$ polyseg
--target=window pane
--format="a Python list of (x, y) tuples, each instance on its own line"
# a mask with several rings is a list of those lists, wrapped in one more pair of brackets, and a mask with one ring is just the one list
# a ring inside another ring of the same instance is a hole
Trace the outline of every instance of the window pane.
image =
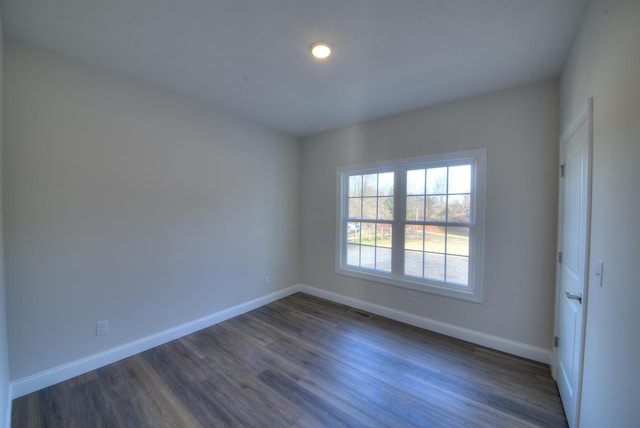
[(362, 195), (362, 176), (360, 175), (349, 176), (349, 196), (352, 197), (358, 197)]
[(444, 270), (445, 256), (441, 254), (425, 253), (425, 278), (431, 279), (439, 281), (444, 281)]
[(407, 171), (407, 195), (421, 195), (425, 193), (425, 172), (424, 168), (419, 170), (413, 170)]
[(350, 244), (347, 247), (347, 264), (353, 266), (359, 266), (360, 262), (360, 245)]
[(448, 197), (448, 222), (457, 222), (466, 223), (470, 222), (470, 195), (454, 195)]
[(448, 193), (471, 193), (471, 165), (462, 165), (460, 166), (454, 166), (449, 168), (449, 186)]
[(393, 220), (393, 197), (379, 197), (378, 200), (378, 220)]
[(377, 247), (376, 250), (376, 269), (389, 272), (391, 271), (391, 248), (385, 248)]
[(426, 194), (446, 194), (447, 184), (447, 167), (440, 168), (433, 168), (427, 169), (427, 177), (426, 182), (427, 190)]
[(365, 246), (361, 246), (361, 267), (365, 268), (374, 269), (375, 267), (375, 247)]
[(363, 196), (377, 196), (377, 180), (378, 174), (363, 175)]
[(404, 255), (405, 257), (404, 263), (405, 261), (404, 273), (411, 276), (422, 277), (423, 275), (423, 255), (424, 253), (416, 251), (406, 250)]
[(347, 229), (348, 243), (360, 243), (360, 223), (353, 222), (349, 222), (347, 226)]
[(361, 218), (361, 205), (362, 199), (360, 198), (349, 198), (349, 210), (348, 217), (351, 218)]
[(424, 248), (426, 252), (427, 251), (437, 253), (445, 253), (445, 227), (441, 226), (426, 226), (425, 237), (425, 244)]
[(392, 237), (391, 232), (392, 228), (391, 224), (381, 223), (377, 225), (376, 238), (376, 246), (381, 247), (392, 247)]
[(454, 256), (447, 255), (447, 270), (446, 281), (462, 285), (468, 285), (468, 257)]
[(447, 227), (447, 253), (452, 254), (468, 256), (469, 254), (469, 228), (463, 227)]
[(434, 221), (446, 221), (446, 196), (427, 196), (427, 220)]
[(378, 181), (378, 196), (393, 196), (394, 178), (394, 172), (390, 172), (386, 173), (379, 174)]
[(361, 244), (371, 245), (371, 246), (375, 245), (375, 231), (376, 233), (375, 223), (361, 223)]
[(377, 215), (377, 198), (373, 197), (369, 197), (365, 198), (362, 198), (362, 219), (376, 219)]
[(411, 221), (424, 221), (424, 196), (406, 196), (406, 220)]
[(405, 225), (405, 249), (417, 250), (422, 251), (423, 249), (423, 226), (419, 225)]

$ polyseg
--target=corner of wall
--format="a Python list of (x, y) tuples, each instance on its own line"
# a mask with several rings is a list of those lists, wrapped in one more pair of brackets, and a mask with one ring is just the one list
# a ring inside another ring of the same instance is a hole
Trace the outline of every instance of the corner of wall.
[[(8, 428), (10, 427), (11, 417), (11, 386), (9, 380), (9, 366), (7, 330), (6, 301), (6, 296), (4, 274), (4, 253), (3, 249), (4, 245), (2, 225), (3, 224), (2, 213), (2, 171), (0, 167), (0, 415), (5, 415), (5, 420), (0, 420), (0, 424)], [(3, 51), (4, 39), (1, 24), (1, 11), (0, 14), (0, 166), (2, 163), (2, 95), (3, 77), (2, 73), (3, 67)]]

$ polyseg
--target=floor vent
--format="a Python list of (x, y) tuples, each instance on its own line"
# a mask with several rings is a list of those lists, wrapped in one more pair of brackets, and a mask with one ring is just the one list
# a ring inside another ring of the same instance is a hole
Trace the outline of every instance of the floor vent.
[(347, 311), (351, 313), (367, 319), (371, 318), (371, 314), (365, 312), (352, 308)]

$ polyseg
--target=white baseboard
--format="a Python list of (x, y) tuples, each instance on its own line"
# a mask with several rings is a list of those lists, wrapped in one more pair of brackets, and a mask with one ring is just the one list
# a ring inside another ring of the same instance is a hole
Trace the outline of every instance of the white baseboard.
[(14, 381), (10, 384), (9, 401), (71, 378), (88, 372), (160, 345), (242, 314), (297, 292), (303, 292), (332, 301), (452, 337), (518, 356), (547, 364), (551, 364), (551, 350), (533, 346), (408, 313), (324, 290), (302, 284), (298, 284), (207, 316), (114, 348), (67, 363)]
[(299, 286), (295, 285), (221, 311), (131, 342), (43, 371), (12, 382), (10, 388), (10, 399), (14, 399), (107, 365), (205, 328), (242, 314), (287, 296), (300, 290)]
[(551, 364), (551, 350), (538, 347), (488, 334), (404, 312), (350, 297), (305, 285), (300, 284), (296, 287), (300, 291), (338, 303), (342, 304), (428, 330), (445, 335), (528, 359), (546, 364)]

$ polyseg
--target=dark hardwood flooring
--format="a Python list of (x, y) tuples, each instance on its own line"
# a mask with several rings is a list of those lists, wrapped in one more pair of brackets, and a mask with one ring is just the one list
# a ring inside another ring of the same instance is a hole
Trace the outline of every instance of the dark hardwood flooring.
[(78, 377), (13, 400), (12, 427), (384, 427), (566, 427), (566, 423), (556, 386), (546, 365), (519, 358), (376, 316), (368, 319), (349, 311), (347, 307), (304, 294), (298, 293), (227, 321)]

